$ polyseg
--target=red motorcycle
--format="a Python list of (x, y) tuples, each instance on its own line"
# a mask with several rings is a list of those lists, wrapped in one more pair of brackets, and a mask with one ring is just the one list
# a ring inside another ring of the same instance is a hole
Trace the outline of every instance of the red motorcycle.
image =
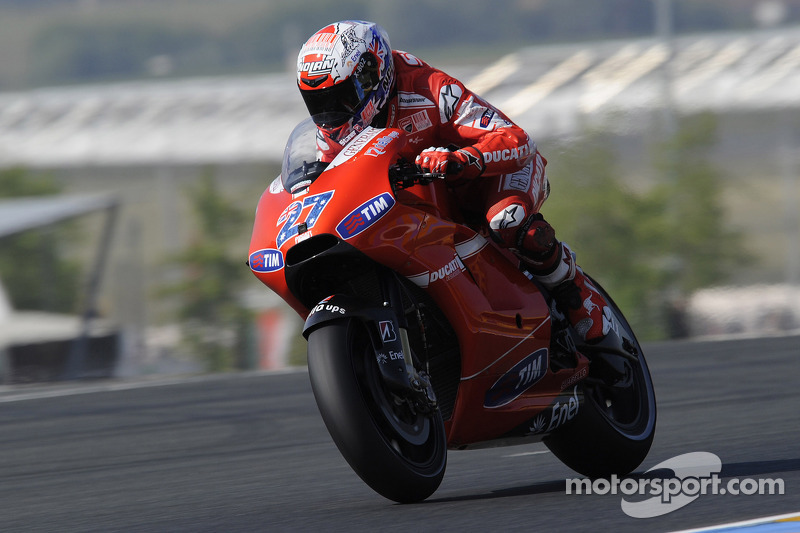
[(451, 205), (442, 176), (423, 174), (397, 155), (406, 141), (403, 130), (368, 128), (354, 137), (329, 164), (317, 161), (317, 128), (310, 118), (295, 129), (286, 146), (282, 171), (258, 202), (248, 264), (255, 275), (305, 319), (303, 334), (308, 342), (308, 367), (313, 392), (323, 419), (337, 447), (356, 473), (376, 492), (396, 502), (420, 502), (435, 492), (444, 476), (447, 451), (542, 441), (562, 462), (583, 475), (597, 477), (628, 474), (641, 464), (651, 447), (656, 423), (656, 404), (652, 382), (639, 342), (618, 307), (595, 281), (611, 308), (613, 329), (599, 344), (582, 344), (545, 289), (528, 275), (514, 256), (485, 237), (486, 231), (464, 225), (464, 216)]

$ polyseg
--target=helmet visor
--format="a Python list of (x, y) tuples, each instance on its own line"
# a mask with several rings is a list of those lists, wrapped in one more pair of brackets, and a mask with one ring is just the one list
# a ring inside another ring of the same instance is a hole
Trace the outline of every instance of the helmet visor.
[(301, 89), (302, 96), (310, 114), (318, 126), (324, 128), (335, 128), (342, 125), (350, 117), (359, 112), (368, 95), (362, 90), (361, 85), (356, 82), (352, 76), (344, 81), (328, 88), (313, 90), (307, 90)]

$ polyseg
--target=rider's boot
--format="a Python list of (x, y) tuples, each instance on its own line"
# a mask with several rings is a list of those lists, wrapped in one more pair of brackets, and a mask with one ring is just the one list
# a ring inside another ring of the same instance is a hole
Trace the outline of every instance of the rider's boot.
[(604, 319), (604, 311), (607, 306), (606, 301), (577, 265), (573, 254), (567, 245), (555, 239), (555, 230), (537, 213), (529, 217), (521, 227), (517, 235), (516, 249), (527, 270), (550, 291), (560, 311), (565, 314), (569, 322), (586, 342), (598, 342), (608, 333), (608, 321)]

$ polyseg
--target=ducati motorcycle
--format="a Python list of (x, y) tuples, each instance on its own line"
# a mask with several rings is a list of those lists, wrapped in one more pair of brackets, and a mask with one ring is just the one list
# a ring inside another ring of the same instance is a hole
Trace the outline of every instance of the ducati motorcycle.
[(487, 238), (485, 229), (469, 227), (450, 201), (446, 184), (440, 175), (424, 174), (397, 155), (406, 141), (403, 130), (368, 128), (354, 136), (329, 164), (317, 161), (317, 126), (308, 118), (292, 132), (285, 150), (281, 174), (262, 195), (257, 207), (248, 263), (257, 278), (286, 301), (305, 320), (303, 334), (307, 340), (309, 377), (316, 403), (332, 439), (351, 467), (375, 492), (402, 504), (424, 500), (436, 491), (444, 475), (448, 451), (541, 441), (568, 467), (590, 478), (628, 474), (638, 467), (650, 450), (656, 423), (656, 401), (650, 374), (639, 342), (622, 313), (599, 284), (593, 282), (609, 304), (605, 312), (610, 332), (597, 344), (583, 343), (544, 289), (520, 265), (519, 260)]

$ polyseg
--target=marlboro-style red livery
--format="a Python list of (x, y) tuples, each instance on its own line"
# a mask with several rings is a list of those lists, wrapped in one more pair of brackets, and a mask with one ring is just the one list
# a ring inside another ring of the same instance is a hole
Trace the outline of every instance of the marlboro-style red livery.
[(254, 274), (305, 319), (310, 380), (320, 412), (337, 447), (360, 477), (379, 494), (398, 502), (423, 501), (437, 489), (445, 472), (447, 451), (541, 440), (567, 465), (587, 477), (631, 473), (647, 455), (655, 432), (656, 406), (652, 383), (642, 350), (625, 318), (599, 284), (594, 284), (608, 302), (609, 333), (597, 344), (584, 343), (553, 303), (550, 295), (520, 267), (519, 259), (487, 238), (488, 230), (472, 229), (450, 203), (440, 175), (423, 173), (400, 156), (408, 140), (405, 130), (367, 127), (352, 138), (330, 162), (318, 161), (318, 128), (310, 118), (295, 129), (286, 147), (282, 173), (259, 200), (249, 254), (249, 264)]

